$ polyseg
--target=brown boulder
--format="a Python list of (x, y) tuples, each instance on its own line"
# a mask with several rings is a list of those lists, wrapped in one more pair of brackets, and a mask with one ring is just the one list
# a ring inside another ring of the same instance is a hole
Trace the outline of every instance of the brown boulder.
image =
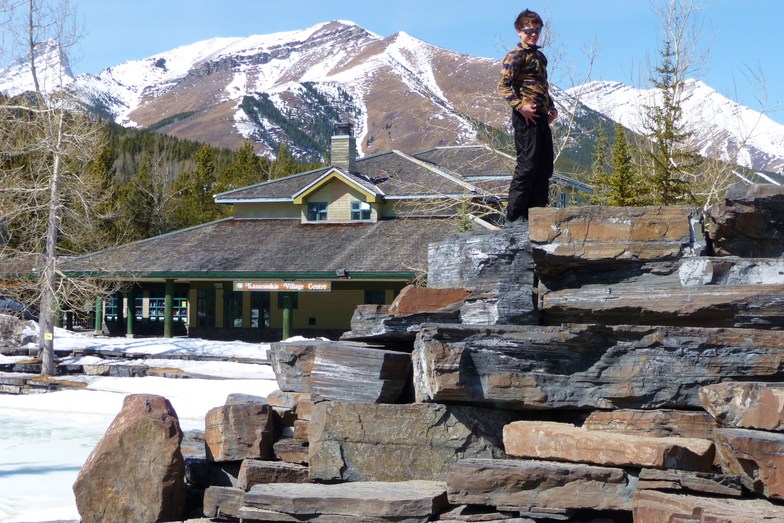
[(127, 396), (120, 411), (109, 427), (101, 440), (88, 457), (73, 486), (78, 511), (84, 523), (111, 523), (172, 521), (180, 519), (185, 505), (184, 462), (180, 447), (183, 436), (176, 413), (168, 400), (160, 396), (141, 394)]
[(563, 423), (531, 421), (516, 421), (504, 427), (503, 438), (506, 453), (516, 457), (584, 463), (608, 466), (672, 469), (703, 471), (711, 470), (714, 454), (714, 446), (711, 441), (692, 438), (657, 438), (588, 430)]
[(643, 207), (573, 206), (561, 208), (536, 208), (531, 211), (529, 226), (530, 239), (537, 268), (543, 268), (549, 271), (570, 266), (579, 266), (584, 269), (591, 265), (632, 263), (677, 259), (693, 247), (691, 217), (701, 214), (699, 210), (690, 207), (670, 206), (661, 207), (653, 206)]
[(206, 415), (204, 436), (207, 459), (211, 461), (236, 461), (248, 458), (259, 458), (266, 459), (273, 456), (273, 445), (276, 439), (279, 425), (278, 415), (271, 406), (257, 403), (245, 403), (220, 406), (209, 410)]

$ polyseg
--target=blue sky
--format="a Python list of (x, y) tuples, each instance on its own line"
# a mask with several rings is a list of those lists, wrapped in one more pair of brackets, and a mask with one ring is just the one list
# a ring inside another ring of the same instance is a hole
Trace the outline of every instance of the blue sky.
[[(590, 79), (615, 80), (638, 86), (647, 78), (647, 62), (655, 58), (660, 39), (660, 24), (650, 0), (527, 0), (523, 2), (503, 0), (285, 0), (74, 0), (84, 31), (81, 48), (74, 61), (75, 73), (93, 73), (126, 60), (144, 58), (175, 47), (218, 36), (243, 36), (301, 29), (335, 19), (350, 20), (379, 35), (386, 36), (402, 31), (440, 47), (473, 55), (500, 59), (517, 40), (511, 23), (523, 7), (538, 11), (546, 20), (563, 58), (553, 77), (554, 83), (564, 89), (582, 81), (587, 70), (584, 49), (590, 44), (597, 42), (600, 50)], [(759, 99), (765, 96), (754, 76), (763, 75), (767, 87), (766, 109), (769, 117), (784, 124), (784, 69), (781, 65), (781, 23), (784, 18), (784, 0), (692, 0), (701, 7), (698, 16), (702, 23), (703, 47), (710, 51), (706, 67), (696, 76), (723, 94), (757, 110), (762, 108)], [(574, 71), (572, 81), (566, 74), (568, 70)]]

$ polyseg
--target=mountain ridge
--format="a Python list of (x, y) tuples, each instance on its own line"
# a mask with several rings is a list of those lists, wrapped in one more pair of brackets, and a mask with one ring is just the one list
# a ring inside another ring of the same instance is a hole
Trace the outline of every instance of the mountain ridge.
[[(361, 156), (394, 149), (417, 151), (437, 146), (476, 143), (484, 131), (498, 134), (507, 132), (509, 109), (495, 92), (501, 61), (453, 52), (427, 43), (402, 31), (384, 38), (351, 22), (340, 20), (317, 24), (306, 29), (244, 37), (214, 38), (179, 47), (138, 60), (127, 61), (93, 75), (85, 74), (69, 79), (68, 88), (87, 104), (123, 125), (150, 129), (222, 147), (236, 148), (249, 138), (259, 154), (273, 157), (280, 143), (286, 143), (297, 158), (313, 161), (321, 160), (328, 152), (332, 124), (345, 120), (353, 122)], [(745, 141), (731, 119), (718, 108), (751, 121), (755, 112), (721, 96), (704, 84), (694, 83), (695, 105), (684, 113), (698, 124), (704, 153), (738, 159), (743, 166), (775, 173), (784, 169), (784, 127), (760, 115), (770, 139)], [(575, 111), (585, 118), (584, 130), (588, 135), (601, 116), (639, 132), (640, 126), (630, 116), (629, 99), (642, 97), (642, 91), (609, 82), (593, 82), (562, 91), (553, 85), (553, 94), (563, 113)], [(0, 70), (0, 91), (24, 90), (23, 74), (6, 68)], [(713, 115), (698, 111), (708, 106), (717, 107)]]

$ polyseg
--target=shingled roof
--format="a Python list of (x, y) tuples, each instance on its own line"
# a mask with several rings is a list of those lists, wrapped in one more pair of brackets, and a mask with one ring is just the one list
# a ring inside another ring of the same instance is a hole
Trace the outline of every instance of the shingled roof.
[(396, 150), (366, 157), (356, 160), (357, 173), (353, 173), (334, 167), (328, 167), (258, 184), (217, 195), (216, 203), (291, 201), (292, 197), (303, 189), (315, 183), (331, 171), (335, 171), (371, 192), (384, 195), (387, 199), (457, 196), (469, 193), (480, 193), (490, 187), (496, 190), (498, 184), (486, 184), (489, 179), (505, 181), (500, 186), (505, 192), (510, 176), (509, 157), (482, 145), (471, 146), (441, 147), (411, 155)]
[(63, 271), (70, 274), (99, 276), (124, 274), (136, 279), (170, 277), (208, 278), (225, 277), (283, 277), (287, 275), (332, 276), (339, 270), (369, 277), (399, 277), (426, 270), (428, 244), (455, 232), (455, 221), (443, 218), (419, 218), (384, 220), (372, 223), (350, 224), (304, 224), (297, 220), (267, 219), (236, 219), (232, 218), (193, 227), (68, 260), (60, 266)]

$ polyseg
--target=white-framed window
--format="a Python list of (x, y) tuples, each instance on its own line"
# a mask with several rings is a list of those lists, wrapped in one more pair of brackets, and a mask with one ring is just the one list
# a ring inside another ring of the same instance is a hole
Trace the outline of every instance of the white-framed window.
[(365, 202), (355, 201), (351, 201), (351, 221), (369, 221), (371, 218), (371, 207), (369, 203)]
[(327, 221), (327, 202), (308, 202), (307, 207), (307, 221)]

